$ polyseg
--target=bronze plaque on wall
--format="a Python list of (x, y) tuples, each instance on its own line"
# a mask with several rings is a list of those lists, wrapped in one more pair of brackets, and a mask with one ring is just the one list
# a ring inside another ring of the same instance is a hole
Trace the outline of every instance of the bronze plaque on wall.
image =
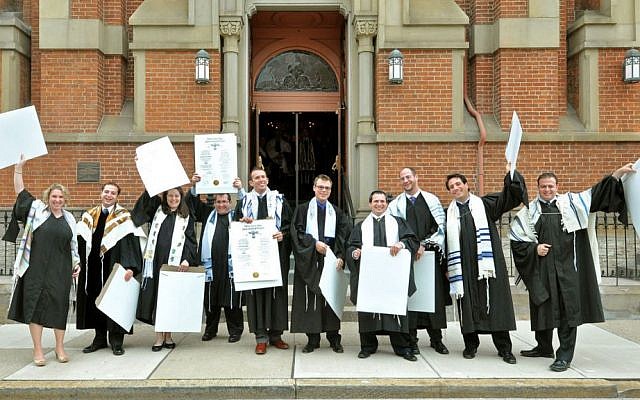
[(80, 183), (99, 182), (100, 178), (100, 162), (77, 162), (77, 182)]

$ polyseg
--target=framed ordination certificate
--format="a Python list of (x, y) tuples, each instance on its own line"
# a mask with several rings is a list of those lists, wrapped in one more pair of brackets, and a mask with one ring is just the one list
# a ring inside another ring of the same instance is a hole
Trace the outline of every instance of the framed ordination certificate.
[(272, 237), (277, 230), (274, 219), (267, 219), (263, 220), (255, 220), (251, 223), (239, 222), (231, 222), (229, 236), (229, 244), (231, 251), (235, 288), (239, 291), (271, 287), (278, 287), (282, 285), (278, 244), (277, 240)]
[(233, 188), (233, 182), (237, 176), (237, 152), (236, 135), (232, 133), (228, 134), (212, 134), (194, 135), (195, 166), (196, 172), (202, 177), (200, 181), (196, 183), (196, 190), (197, 194), (225, 193), (234, 193), (238, 189)]

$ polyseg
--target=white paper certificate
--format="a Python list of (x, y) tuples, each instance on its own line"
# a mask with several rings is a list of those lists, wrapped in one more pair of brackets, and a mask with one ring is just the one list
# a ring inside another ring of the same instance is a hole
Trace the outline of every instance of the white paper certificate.
[(177, 267), (169, 266), (163, 266), (160, 272), (156, 309), (155, 332), (201, 332), (203, 306), (205, 275), (203, 267), (191, 268), (186, 272), (177, 272)]
[(622, 178), (623, 185), (626, 205), (628, 209), (636, 234), (640, 240), (640, 158), (634, 165), (634, 169), (638, 172), (625, 174)]
[(342, 319), (346, 298), (348, 282), (348, 278), (344, 270), (336, 271), (337, 259), (331, 249), (327, 247), (327, 252), (324, 259), (324, 263), (319, 285), (323, 296), (334, 312), (339, 319)]
[(357, 296), (357, 311), (397, 315), (407, 315), (408, 288), (411, 262), (411, 253), (404, 248), (395, 256), (391, 256), (389, 247), (362, 247)]
[(237, 171), (237, 155), (236, 134), (206, 134), (194, 136), (195, 165), (196, 171), (202, 179), (196, 183), (196, 192), (199, 194), (220, 193), (234, 193), (238, 190), (233, 187), (233, 181), (238, 176)]
[(425, 251), (420, 259), (414, 262), (413, 266), (414, 270), (414, 279), (417, 290), (408, 300), (408, 311), (431, 312), (435, 312), (435, 255), (433, 251)]
[(173, 188), (184, 185), (190, 182), (180, 161), (168, 137), (164, 137), (142, 145), (136, 148), (136, 154), (137, 158), (136, 163), (138, 171), (148, 193), (152, 197), (160, 193)]
[(513, 175), (516, 168), (517, 159), (522, 136), (522, 130), (519, 118), (516, 112), (514, 110), (512, 117), (510, 134), (507, 146), (505, 150), (505, 156), (507, 161), (511, 163), (511, 167), (510, 172), (511, 177), (513, 180)]
[(239, 291), (262, 288), (282, 286), (278, 244), (277, 240), (273, 238), (273, 234), (277, 232), (274, 219), (265, 219), (263, 220), (255, 220), (251, 223), (239, 222), (231, 222), (230, 227), (229, 238), (233, 267), (235, 288)]
[(0, 144), (0, 169), (16, 164), (19, 160), (21, 154), (24, 154), (26, 160), (47, 154), (47, 150), (36, 111), (34, 105), (0, 114)]
[(137, 280), (132, 278), (128, 282), (124, 280), (125, 270), (121, 265), (116, 263), (109, 277), (95, 303), (98, 309), (128, 332), (130, 330), (135, 320), (140, 287), (140, 285)]

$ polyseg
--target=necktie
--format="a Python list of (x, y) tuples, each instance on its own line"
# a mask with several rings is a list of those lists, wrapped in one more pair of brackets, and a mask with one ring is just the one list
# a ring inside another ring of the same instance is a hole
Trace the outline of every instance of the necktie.
[(415, 196), (410, 196), (409, 199), (412, 204), (415, 204), (416, 198)]
[(259, 197), (258, 210), (258, 214), (257, 219), (266, 219), (268, 216), (267, 200), (266, 195), (261, 196), (263, 197)]
[(104, 215), (108, 215), (109, 211), (108, 208), (103, 208), (102, 210), (102, 214)]

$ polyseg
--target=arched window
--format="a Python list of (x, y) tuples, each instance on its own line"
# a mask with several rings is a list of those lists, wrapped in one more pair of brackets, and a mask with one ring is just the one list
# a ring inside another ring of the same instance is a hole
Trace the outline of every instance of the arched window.
[(312, 53), (303, 51), (288, 51), (279, 54), (268, 61), (262, 69), (256, 81), (255, 88), (256, 91), (294, 91), (317, 92), (338, 92), (338, 83), (335, 74), (329, 65), (320, 57)]

